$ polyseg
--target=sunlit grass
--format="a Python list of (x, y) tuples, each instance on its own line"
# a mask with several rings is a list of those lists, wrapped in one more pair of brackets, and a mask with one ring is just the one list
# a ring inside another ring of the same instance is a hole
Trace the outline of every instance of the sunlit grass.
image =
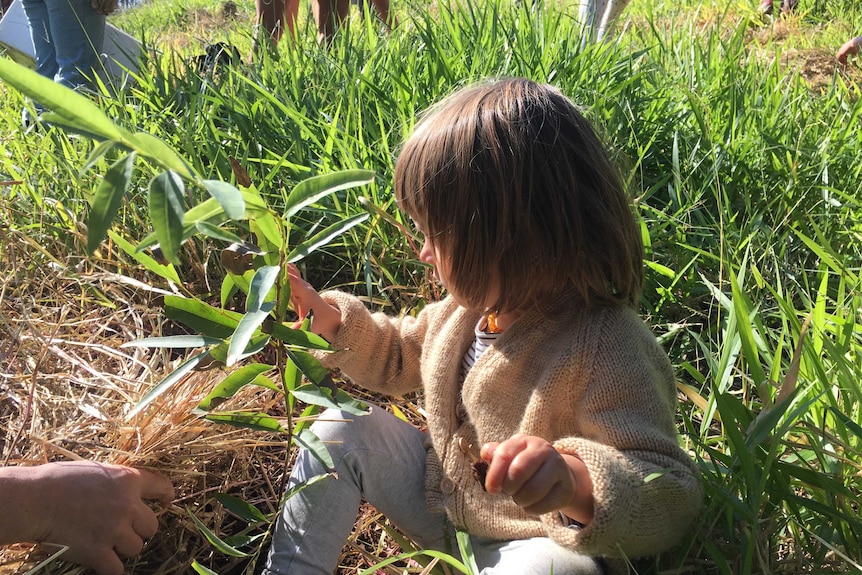
[[(186, 59), (194, 49), (153, 54), (134, 88), (120, 98), (103, 98), (102, 105), (121, 125), (154, 133), (175, 147), (203, 177), (235, 181), (231, 158), (277, 206), (295, 183), (310, 175), (348, 168), (371, 168), (378, 174), (374, 185), (342, 193), (315, 208), (295, 227), (296, 240), (339, 219), (364, 211), (364, 198), (381, 211), (340, 240), (305, 261), (306, 273), (316, 286), (338, 285), (358, 292), (392, 313), (410, 309), (434, 294), (403, 230), (410, 229), (394, 205), (390, 180), (398, 147), (420, 112), (453, 89), (488, 76), (519, 75), (556, 84), (586, 108), (624, 167), (642, 221), (647, 250), (647, 283), (641, 307), (677, 367), (681, 388), (680, 439), (701, 466), (708, 503), (698, 528), (678, 551), (638, 566), (645, 573), (686, 568), (715, 574), (832, 572), (858, 567), (862, 537), (858, 506), (862, 482), (860, 450), (862, 412), (862, 297), (860, 293), (862, 214), (862, 109), (852, 73), (834, 72), (833, 81), (815, 90), (779, 57), (786, 49), (836, 49), (845, 34), (862, 32), (862, 10), (849, 0), (828, 3), (802, 2), (793, 23), (761, 22), (753, 2), (704, 3), (634, 0), (622, 23), (623, 36), (605, 45), (582, 47), (572, 7), (565, 4), (451, 3), (398, 7), (402, 25), (387, 37), (376, 22), (356, 17), (328, 50), (318, 47), (306, 22), (298, 40), (248, 62), (201, 75)], [(25, 183), (0, 188), (0, 222), (57, 251), (81, 252), (80, 225), (95, 182), (78, 174), (93, 144), (51, 128), (22, 133), (15, 114), (24, 101), (9, 92), (0, 120), (4, 132), (0, 174)], [(125, 26), (140, 27), (150, 36), (187, 27), (191, 4), (152, 4), (116, 18)], [(148, 234), (141, 197), (133, 194), (117, 231), (135, 241)], [(203, 250), (185, 264), (219, 284), (219, 263), (198, 261)], [(251, 32), (241, 26), (220, 31), (233, 43), (244, 48)], [(782, 25), (796, 34), (786, 41), (757, 31)], [(136, 175), (139, 191), (153, 174), (144, 170)], [(216, 11), (220, 4), (202, 1), (201, 6)], [(249, 4), (239, 6), (248, 24)]]

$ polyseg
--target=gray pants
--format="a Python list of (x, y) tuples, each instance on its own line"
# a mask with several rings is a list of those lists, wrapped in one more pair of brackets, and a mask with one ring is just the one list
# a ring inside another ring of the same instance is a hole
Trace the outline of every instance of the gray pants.
[(585, 35), (584, 40), (592, 42), (604, 40), (611, 29), (615, 21), (629, 2), (629, 0), (581, 0), (580, 6), (579, 17), (581, 24), (584, 28)]
[[(370, 415), (359, 417), (333, 410), (327, 410), (311, 428), (327, 444), (338, 475), (314, 483), (287, 500), (276, 525), (272, 544), (263, 575), (333, 575), (343, 546), (351, 532), (361, 500), (365, 499), (423, 548), (444, 551), (459, 558), (453, 530), (444, 514), (430, 513), (425, 502), (425, 433), (376, 406)], [(525, 540), (501, 541), (471, 537), (471, 544), (482, 575), (597, 575), (603, 572), (597, 561), (560, 546), (548, 538), (540, 537)], [(299, 454), (290, 478), (288, 488), (325, 472), (321, 463), (303, 449)]]

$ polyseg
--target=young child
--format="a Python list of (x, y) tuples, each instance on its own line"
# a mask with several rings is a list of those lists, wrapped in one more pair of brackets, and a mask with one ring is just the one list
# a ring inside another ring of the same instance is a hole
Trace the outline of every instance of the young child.
[[(423, 389), (428, 429), (426, 434), (378, 408), (362, 418), (330, 410), (312, 428), (329, 446), (337, 472), (288, 499), (277, 523), (265, 573), (283, 575), (332, 574), (363, 497), (423, 547), (457, 553), (453, 528), (467, 531), (482, 574), (562, 575), (611, 573), (622, 559), (654, 554), (674, 545), (689, 529), (702, 503), (698, 472), (677, 443), (674, 415), (676, 401), (674, 375), (669, 360), (635, 310), (641, 289), (643, 251), (639, 232), (621, 182), (596, 134), (572, 102), (555, 88), (522, 79), (505, 79), (463, 89), (428, 112), (404, 146), (394, 172), (397, 202), (426, 237), (419, 258), (432, 267), (449, 295), (411, 318), (369, 313), (359, 299), (336, 291), (319, 294), (291, 268), (293, 306), (302, 318), (313, 309), (313, 330), (329, 340), (338, 352), (318, 355), (326, 366), (339, 366), (357, 385), (395, 396)], [(302, 450), (292, 472), (291, 485), (326, 472), (318, 460)], [(480, 459), (487, 463), (487, 477), (481, 478)]]

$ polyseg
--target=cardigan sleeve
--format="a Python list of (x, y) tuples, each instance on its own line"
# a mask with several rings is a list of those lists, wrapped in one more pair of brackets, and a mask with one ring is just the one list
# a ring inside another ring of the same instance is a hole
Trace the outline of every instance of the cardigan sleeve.
[(423, 311), (416, 317), (408, 316), (397, 318), (380, 313), (371, 313), (361, 300), (349, 294), (335, 291), (321, 293), (324, 300), (341, 311), (342, 324), (335, 339), (332, 343), (335, 353), (315, 352), (316, 356), (326, 368), (338, 367), (359, 386), (373, 391), (391, 395), (402, 395), (421, 389), (420, 363), (423, 343), (428, 321), (428, 314)]
[(593, 522), (579, 530), (564, 525), (559, 513), (544, 514), (541, 518), (550, 536), (560, 543), (591, 555), (636, 557), (655, 554), (673, 546), (686, 534), (701, 508), (702, 492), (698, 472), (691, 459), (679, 446), (674, 423), (676, 404), (675, 381), (669, 359), (641, 320), (629, 321), (624, 316), (622, 321), (613, 320), (595, 327), (587, 385), (573, 402), (572, 411), (581, 431), (581, 435), (560, 438), (552, 444), (559, 452), (578, 456), (588, 468), (592, 482), (595, 505)]

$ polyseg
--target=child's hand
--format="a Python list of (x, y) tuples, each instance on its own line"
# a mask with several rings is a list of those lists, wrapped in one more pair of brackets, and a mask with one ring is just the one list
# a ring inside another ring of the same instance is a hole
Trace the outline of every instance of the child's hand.
[(504, 493), (512, 497), (513, 501), (529, 514), (538, 515), (558, 510), (581, 523), (588, 523), (593, 514), (592, 486), (588, 472), (582, 461), (575, 457), (562, 455), (548, 442), (540, 437), (518, 434), (501, 443), (488, 443), (482, 447), (481, 456), (489, 465), (485, 483), (486, 490), (490, 493)]
[(330, 342), (334, 341), (341, 326), (341, 315), (338, 309), (324, 301), (316, 290), (302, 278), (298, 268), (293, 264), (288, 265), (288, 274), (291, 290), (291, 301), (296, 312), (301, 319), (293, 326), (297, 328), (310, 312), (313, 312), (312, 331), (322, 336)]

